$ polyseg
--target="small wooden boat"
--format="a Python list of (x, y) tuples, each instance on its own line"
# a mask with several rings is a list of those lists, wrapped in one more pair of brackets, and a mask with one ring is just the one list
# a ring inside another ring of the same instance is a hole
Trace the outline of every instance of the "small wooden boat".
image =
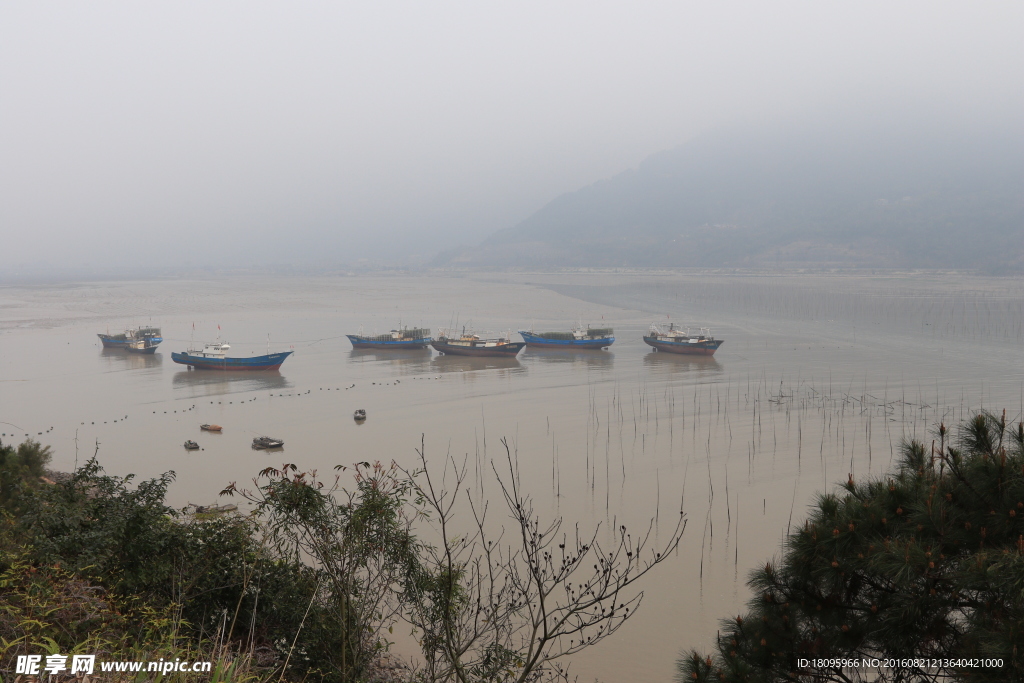
[(218, 425), (212, 424), (203, 424), (199, 426), (201, 430), (213, 432), (222, 432), (222, 427)]
[(263, 436), (254, 438), (252, 444), (252, 448), (258, 450), (274, 449), (283, 447), (283, 441), (281, 440)]
[(184, 448), (187, 450), (197, 450), (201, 447), (197, 443), (191, 440), (187, 440), (184, 444)]
[(366, 418), (366, 411), (363, 409), (357, 409), (354, 413), (353, 417), (357, 421), (364, 421)]

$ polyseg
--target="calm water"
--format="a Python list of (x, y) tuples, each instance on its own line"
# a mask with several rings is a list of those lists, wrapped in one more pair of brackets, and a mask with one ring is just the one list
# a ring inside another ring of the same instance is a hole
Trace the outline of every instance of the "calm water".
[[(261, 467), (289, 462), (327, 472), (333, 465), (378, 459), (412, 466), (422, 434), (434, 463), (448, 453), (468, 459), (472, 473), (500, 455), (500, 438), (508, 437), (518, 452), (522, 477), (541, 511), (589, 526), (613, 521), (639, 528), (655, 517), (660, 534), (668, 534), (682, 502), (689, 523), (679, 553), (646, 581), (647, 598), (632, 622), (599, 647), (572, 661), (582, 681), (670, 680), (678, 650), (711, 642), (720, 619), (743, 609), (746, 573), (778, 552), (788, 526), (800, 523), (815, 492), (852, 476), (884, 473), (900, 440), (909, 434), (930, 440), (930, 429), (983, 405), (1019, 418), (1024, 400), (1024, 365), (1021, 361), (1024, 281), (946, 274), (874, 275), (619, 274), (224, 279), (0, 288), (0, 431), (19, 439), (29, 434), (54, 448), (56, 469), (70, 469), (99, 446), (101, 462), (110, 473), (149, 477), (172, 468), (179, 477), (170, 494), (171, 504), (210, 503), (229, 481), (249, 481)], [(596, 326), (615, 326), (617, 341), (611, 352), (578, 353), (525, 351), (515, 360), (442, 357), (432, 352), (391, 354), (352, 351), (344, 333), (387, 332), (399, 322), (436, 329), (457, 322), (484, 334), (526, 328), (566, 330), (578, 319)], [(189, 346), (194, 324), (197, 344), (221, 333), (239, 356), (266, 352), (266, 348), (295, 350), (279, 374), (227, 375), (188, 371), (170, 361), (170, 352)], [(707, 325), (726, 342), (712, 360), (652, 353), (639, 339), (649, 324), (670, 320), (690, 326)], [(165, 341), (154, 357), (102, 351), (95, 334), (149, 323), (163, 327)], [(248, 444), (261, 433), (285, 440), (282, 453), (253, 452)], [(200, 433), (204, 421), (224, 425), (224, 434)], [(350, 417), (355, 408), (365, 408), (370, 419), (358, 426)], [(484, 476), (473, 489), (493, 494), (494, 482)], [(196, 439), (204, 450), (187, 454), (180, 445)]]

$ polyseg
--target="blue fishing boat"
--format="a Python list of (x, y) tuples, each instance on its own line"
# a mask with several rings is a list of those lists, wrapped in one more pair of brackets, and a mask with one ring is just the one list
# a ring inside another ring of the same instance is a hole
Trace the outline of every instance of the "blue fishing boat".
[[(153, 353), (157, 345), (163, 341), (160, 328), (152, 327), (141, 327), (131, 330), (127, 330), (123, 333), (113, 335), (109, 334), (97, 334), (104, 348), (127, 349), (134, 346), (133, 350), (144, 353)], [(153, 349), (151, 350), (140, 350), (141, 349)], [(138, 342), (142, 342), (141, 346)]]
[(528, 345), (533, 347), (587, 350), (600, 350), (611, 346), (615, 341), (612, 328), (594, 328), (578, 326), (570, 332), (553, 332), (535, 333), (531, 331), (520, 330), (519, 333)]
[(403, 328), (399, 330), (393, 330), (388, 334), (368, 336), (360, 334), (346, 335), (355, 349), (366, 348), (389, 350), (416, 349), (424, 349), (433, 341), (430, 335), (430, 329), (422, 328)]
[(248, 357), (228, 357), (227, 353), (231, 348), (228, 343), (207, 344), (202, 351), (191, 350), (180, 353), (175, 352), (171, 354), (173, 362), (188, 366), (192, 369), (232, 370), (278, 370), (286, 358), (291, 355), (291, 351)]
[(697, 334), (690, 334), (689, 329), (683, 330), (676, 329), (674, 323), (670, 323), (668, 330), (663, 331), (655, 325), (651, 325), (648, 335), (643, 336), (644, 342), (658, 351), (680, 354), (712, 356), (724, 341), (713, 337), (708, 328), (701, 328)]

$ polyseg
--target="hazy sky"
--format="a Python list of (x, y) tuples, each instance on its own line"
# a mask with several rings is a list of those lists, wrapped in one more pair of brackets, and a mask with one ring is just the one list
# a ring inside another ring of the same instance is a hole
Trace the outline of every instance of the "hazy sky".
[(98, 265), (348, 262), (361, 258), (399, 259), (478, 241), (497, 229), (516, 223), (559, 194), (605, 178), (715, 126), (780, 119), (820, 111), (881, 115), (931, 107), (981, 114), (1021, 110), (1024, 75), (1024, 3), (908, 2), (611, 2), (420, 3), (354, 2), (6, 2), (0, 4), (0, 264)]

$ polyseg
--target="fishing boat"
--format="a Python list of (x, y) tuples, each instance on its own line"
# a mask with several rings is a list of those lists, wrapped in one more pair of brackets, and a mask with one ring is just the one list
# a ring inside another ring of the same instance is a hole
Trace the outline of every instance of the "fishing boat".
[(291, 355), (291, 351), (248, 357), (228, 357), (228, 352), (231, 348), (229, 344), (218, 342), (205, 345), (202, 351), (190, 350), (181, 353), (173, 352), (171, 356), (174, 362), (188, 366), (193, 369), (234, 370), (278, 370), (286, 358)]
[(184, 448), (187, 450), (198, 450), (200, 447), (195, 441), (189, 440), (184, 441)]
[(212, 424), (203, 424), (199, 426), (202, 431), (217, 432), (222, 432), (222, 427), (218, 425)]
[(523, 338), (528, 346), (534, 347), (568, 349), (593, 349), (600, 350), (611, 346), (615, 341), (612, 328), (584, 328), (580, 325), (567, 332), (550, 332), (534, 333), (532, 329), (528, 331), (520, 330), (519, 333)]
[(358, 422), (366, 420), (366, 411), (363, 409), (357, 409), (353, 415), (354, 420)]
[(671, 322), (667, 330), (662, 331), (656, 324), (652, 324), (647, 335), (643, 337), (644, 342), (658, 351), (680, 354), (712, 356), (725, 340), (715, 339), (711, 334), (709, 328), (701, 328), (697, 334), (691, 334), (689, 329), (683, 330), (678, 329)]
[(515, 357), (526, 344), (525, 342), (513, 342), (507, 337), (488, 339), (483, 339), (477, 335), (468, 333), (463, 329), (462, 335), (457, 338), (449, 338), (446, 331), (430, 345), (441, 354), (470, 356)]
[(154, 354), (160, 341), (158, 338), (155, 342), (152, 338), (146, 338), (144, 339), (135, 339), (128, 342), (123, 348), (130, 353), (145, 354)]
[(252, 448), (258, 450), (274, 449), (283, 447), (284, 443), (282, 440), (276, 439), (269, 437), (263, 436), (254, 438), (252, 444)]
[(433, 341), (430, 335), (430, 329), (424, 328), (406, 328), (402, 327), (387, 334), (369, 336), (363, 335), (361, 328), (358, 334), (346, 335), (355, 349), (382, 349), (386, 350), (419, 349), (424, 349)]
[(142, 349), (153, 349), (137, 351), (143, 353), (153, 353), (157, 345), (163, 341), (160, 328), (154, 327), (139, 327), (120, 334), (110, 335), (110, 333), (97, 335), (101, 341), (103, 348), (128, 349), (130, 345), (139, 342), (144, 342)]
[(184, 510), (185, 514), (197, 515), (214, 515), (237, 511), (238, 509), (237, 505), (233, 504), (217, 505), (218, 504), (206, 505), (198, 505), (189, 503)]

